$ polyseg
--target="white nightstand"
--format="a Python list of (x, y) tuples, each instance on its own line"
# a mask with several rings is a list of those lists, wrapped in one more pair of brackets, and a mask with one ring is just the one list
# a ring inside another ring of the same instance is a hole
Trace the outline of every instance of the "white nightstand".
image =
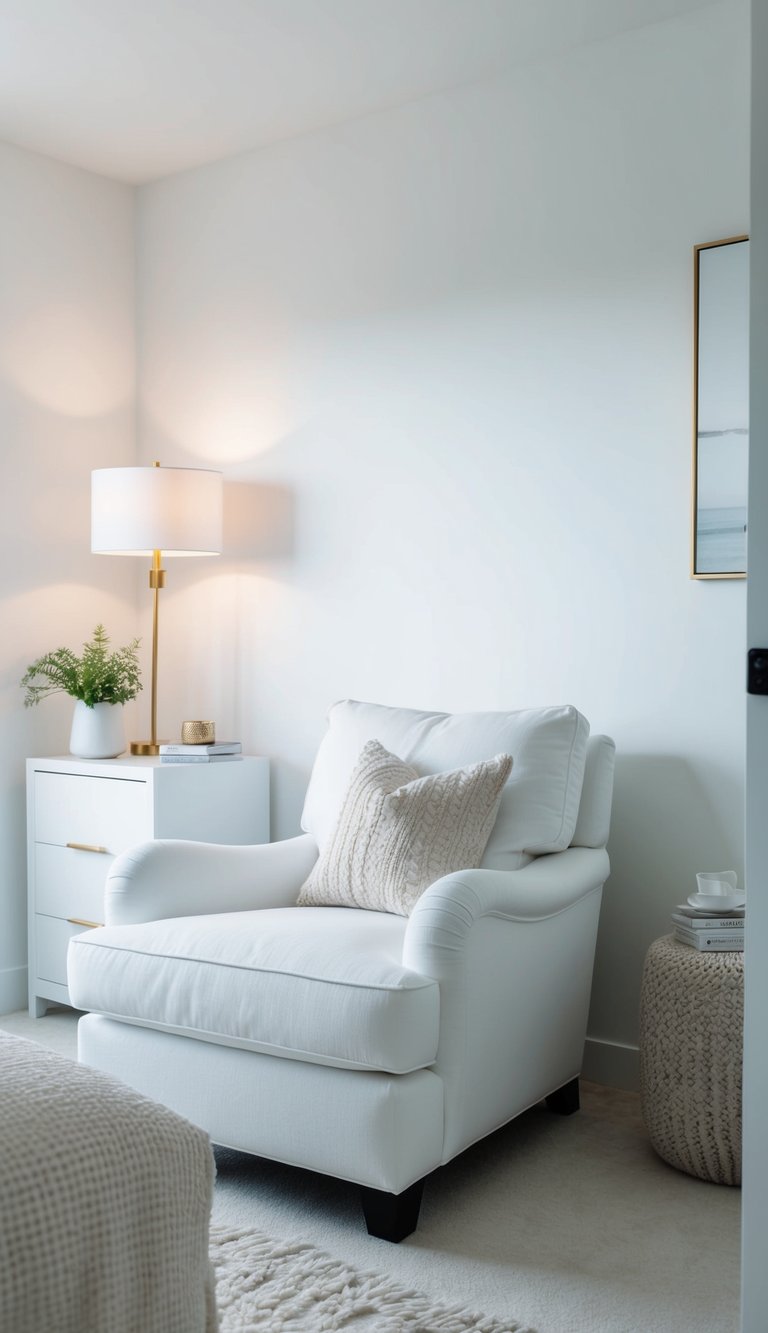
[(98, 761), (59, 757), (27, 760), (28, 897), (29, 927), (29, 1006), (32, 1016), (42, 1017), (51, 1001), (69, 1004), (65, 966), (69, 937), (103, 921), (103, 889), (107, 871), (114, 857), (132, 845), (160, 838), (185, 839), (215, 843), (250, 844), (269, 841), (269, 760), (250, 756), (227, 762), (164, 765), (158, 758), (122, 758)]

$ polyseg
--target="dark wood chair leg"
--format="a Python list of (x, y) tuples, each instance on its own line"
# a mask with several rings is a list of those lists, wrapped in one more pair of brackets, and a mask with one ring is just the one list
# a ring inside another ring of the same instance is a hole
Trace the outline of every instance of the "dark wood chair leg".
[(368, 1234), (397, 1244), (413, 1232), (417, 1226), (424, 1184), (424, 1180), (420, 1180), (398, 1195), (368, 1187), (361, 1186), (362, 1203)]
[(547, 1108), (560, 1115), (569, 1115), (579, 1110), (580, 1106), (579, 1091), (579, 1079), (576, 1077), (547, 1096), (545, 1100)]

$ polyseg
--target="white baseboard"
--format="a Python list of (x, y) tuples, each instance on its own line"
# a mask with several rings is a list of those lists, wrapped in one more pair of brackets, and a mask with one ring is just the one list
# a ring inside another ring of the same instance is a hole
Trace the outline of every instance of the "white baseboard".
[(25, 965), (13, 968), (0, 969), (0, 1014), (6, 1014), (27, 1008), (27, 978), (28, 970)]
[(587, 1038), (585, 1045), (582, 1077), (586, 1080), (628, 1091), (638, 1091), (640, 1086), (639, 1047), (599, 1039)]

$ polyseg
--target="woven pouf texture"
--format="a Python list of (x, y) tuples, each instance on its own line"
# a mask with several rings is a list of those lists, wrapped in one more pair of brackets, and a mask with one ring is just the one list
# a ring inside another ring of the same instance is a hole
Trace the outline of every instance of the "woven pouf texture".
[(640, 1034), (641, 1110), (654, 1149), (664, 1160), (686, 1173), (720, 1184), (739, 1185), (741, 1178), (743, 982), (743, 952), (701, 952), (668, 936), (653, 942), (646, 955), (641, 992)]

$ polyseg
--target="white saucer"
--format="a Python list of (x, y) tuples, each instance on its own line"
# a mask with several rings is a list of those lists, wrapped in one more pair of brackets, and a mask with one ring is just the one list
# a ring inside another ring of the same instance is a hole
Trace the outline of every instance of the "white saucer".
[(745, 895), (742, 891), (731, 894), (705, 894), (695, 893), (688, 896), (687, 901), (689, 905), (698, 909), (708, 909), (714, 914), (722, 914), (738, 908), (742, 908), (745, 904)]

